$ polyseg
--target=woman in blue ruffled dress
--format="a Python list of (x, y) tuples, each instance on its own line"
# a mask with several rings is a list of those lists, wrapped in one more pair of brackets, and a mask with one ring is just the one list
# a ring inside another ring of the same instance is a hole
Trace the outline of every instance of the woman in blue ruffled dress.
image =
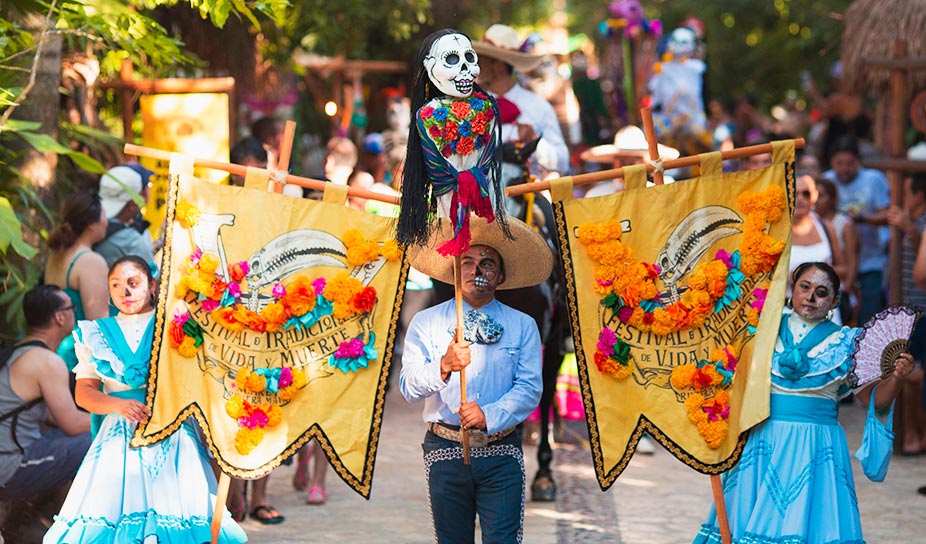
[[(752, 430), (738, 464), (723, 476), (723, 489), (733, 543), (741, 544), (864, 544), (848, 446), (844, 432), (837, 419), (838, 401), (853, 391), (853, 342), (860, 329), (836, 326), (827, 316), (839, 305), (839, 278), (828, 264), (811, 262), (800, 265), (792, 274), (792, 311), (783, 315), (772, 363), (770, 417)], [(872, 400), (879, 411), (888, 408), (903, 384), (903, 378), (913, 370), (913, 359), (908, 353), (897, 357), (894, 373), (879, 382), (872, 399), (872, 383), (855, 392), (865, 405)], [(695, 539), (695, 543), (722, 543), (714, 508)]]
[[(129, 443), (137, 424), (145, 421), (151, 414), (144, 403), (153, 337), (155, 284), (149, 265), (138, 257), (126, 256), (117, 260), (110, 269), (108, 277), (110, 295), (120, 313), (114, 317), (79, 322), (76, 330), (78, 363), (74, 370), (77, 376), (76, 403), (94, 414), (103, 415), (102, 423), (76, 476), (63, 507), (45, 536), (44, 543), (169, 543), (199, 544), (211, 541), (210, 524), (216, 498), (216, 480), (195, 425), (187, 423), (166, 439), (147, 447), (131, 448)], [(231, 544), (245, 542), (248, 537), (225, 511), (221, 525), (220, 542)]]

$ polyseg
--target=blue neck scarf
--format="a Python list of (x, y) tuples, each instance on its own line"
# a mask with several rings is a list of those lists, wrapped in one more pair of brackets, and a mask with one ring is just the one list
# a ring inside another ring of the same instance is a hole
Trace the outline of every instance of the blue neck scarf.
[(779, 359), (779, 371), (784, 378), (791, 380), (796, 380), (801, 378), (809, 372), (810, 366), (808, 352), (834, 332), (838, 330), (839, 326), (829, 320), (825, 320), (814, 326), (800, 342), (795, 343), (788, 323), (790, 315), (786, 314), (782, 318), (779, 335), (784, 349)]

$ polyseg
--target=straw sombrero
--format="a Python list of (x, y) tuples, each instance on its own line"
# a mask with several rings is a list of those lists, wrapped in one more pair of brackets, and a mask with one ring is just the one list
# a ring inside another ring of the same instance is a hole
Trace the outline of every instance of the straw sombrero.
[[(622, 128), (616, 133), (613, 144), (608, 144), (596, 146), (587, 150), (580, 155), (581, 160), (591, 162), (611, 164), (616, 159), (649, 159), (648, 146), (644, 132), (636, 126), (629, 125)], [(677, 159), (681, 155), (677, 149), (661, 144), (657, 144), (659, 157), (665, 160)]]
[(494, 24), (487, 29), (482, 39), (471, 43), (478, 55), (496, 59), (512, 66), (519, 72), (528, 72), (539, 66), (545, 55), (526, 53), (520, 50), (522, 42), (518, 37), (517, 33), (512, 27), (501, 24)]
[[(511, 217), (507, 218), (514, 240), (507, 239), (498, 223), (489, 224), (483, 219), (473, 215), (470, 222), (471, 236), (471, 246), (480, 245), (488, 246), (498, 251), (502, 258), (506, 279), (497, 289), (512, 289), (536, 285), (548, 279), (552, 270), (552, 252), (541, 236), (523, 222)], [(449, 221), (441, 220), (440, 228), (433, 231), (426, 245), (413, 248), (409, 252), (411, 266), (435, 279), (452, 285), (454, 281), (453, 274), (453, 258), (440, 255), (434, 248), (452, 237), (452, 226)]]

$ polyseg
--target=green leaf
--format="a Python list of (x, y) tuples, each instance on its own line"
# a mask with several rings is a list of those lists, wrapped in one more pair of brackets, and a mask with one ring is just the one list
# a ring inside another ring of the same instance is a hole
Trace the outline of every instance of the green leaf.
[(71, 154), (73, 150), (63, 145), (49, 135), (31, 132), (26, 131), (17, 133), (38, 151), (44, 153)]
[(3, 126), (3, 130), (18, 133), (22, 131), (37, 131), (41, 126), (41, 122), (19, 120), (17, 119), (8, 119), (6, 123)]
[(13, 250), (24, 258), (29, 259), (33, 258), (36, 254), (36, 250), (25, 242), (22, 237), (22, 231), (20, 222), (9, 201), (6, 197), (0, 197), (0, 252), (6, 254), (8, 248), (12, 246)]
[(81, 152), (71, 151), (65, 154), (74, 161), (77, 166), (91, 173), (101, 174), (105, 172), (106, 168), (99, 162), (95, 159)]

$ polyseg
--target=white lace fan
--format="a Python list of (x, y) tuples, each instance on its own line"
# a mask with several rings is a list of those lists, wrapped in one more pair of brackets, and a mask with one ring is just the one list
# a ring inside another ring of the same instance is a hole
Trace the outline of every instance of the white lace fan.
[(899, 354), (905, 352), (911, 335), (923, 308), (918, 306), (893, 306), (881, 311), (864, 324), (855, 341), (853, 379), (853, 387), (860, 386), (889, 375), (894, 369), (895, 360)]

